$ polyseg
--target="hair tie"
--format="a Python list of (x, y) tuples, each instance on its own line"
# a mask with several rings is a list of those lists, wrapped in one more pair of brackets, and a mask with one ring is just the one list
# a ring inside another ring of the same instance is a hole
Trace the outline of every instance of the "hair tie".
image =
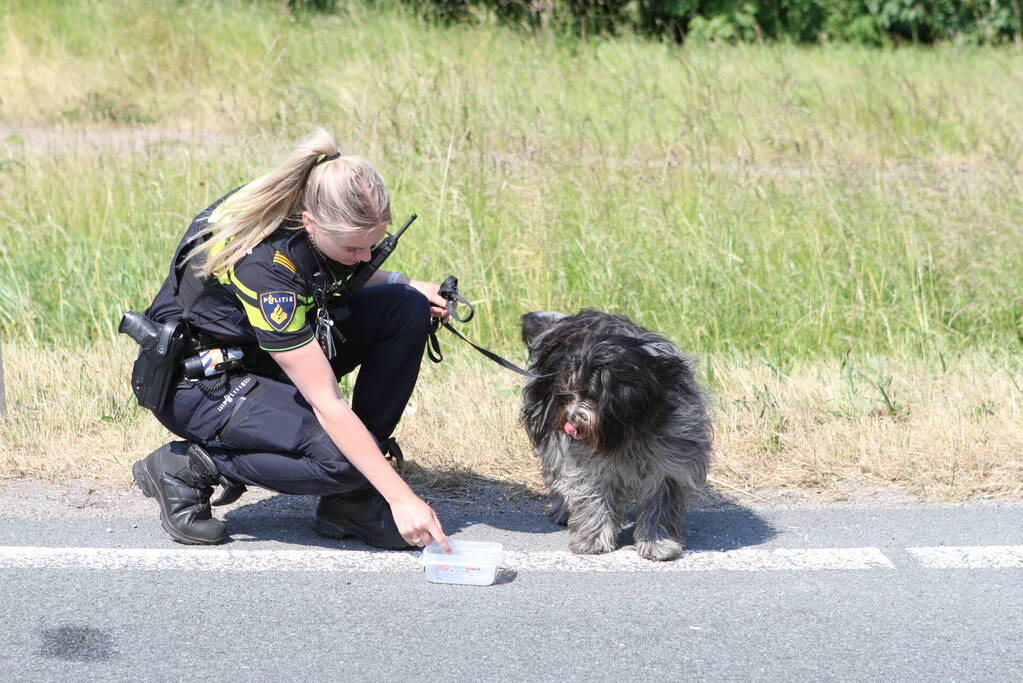
[(339, 158), (341, 155), (340, 151), (330, 155), (326, 155), (317, 160), (313, 165), (316, 166), (329, 161)]

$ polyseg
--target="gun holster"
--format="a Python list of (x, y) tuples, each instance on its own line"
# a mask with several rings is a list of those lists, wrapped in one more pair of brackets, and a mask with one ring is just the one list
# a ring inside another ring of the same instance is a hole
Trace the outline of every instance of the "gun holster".
[(183, 320), (178, 319), (162, 324), (152, 321), (137, 313), (129, 311), (123, 317), (119, 326), (119, 331), (128, 335), (140, 345), (140, 352), (133, 366), (131, 382), (133, 392), (140, 406), (157, 411), (162, 409), (172, 388), (180, 378), (181, 365), (189, 340), (184, 332)]

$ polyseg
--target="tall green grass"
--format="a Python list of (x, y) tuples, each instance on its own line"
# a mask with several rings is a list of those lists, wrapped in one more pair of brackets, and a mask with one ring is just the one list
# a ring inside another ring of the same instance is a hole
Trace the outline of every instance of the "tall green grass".
[[(0, 336), (36, 344), (80, 344), (113, 336), (121, 311), (146, 306), (165, 274), (171, 250), (193, 214), (232, 186), (266, 171), (315, 123), (335, 130), (345, 149), (370, 157), (390, 184), (397, 221), (414, 210), (421, 216), (393, 258), (393, 267), (436, 281), (453, 272), (482, 312), (470, 333), (504, 351), (516, 348), (517, 316), (528, 309), (594, 307), (627, 314), (695, 351), (755, 353), (778, 359), (855, 354), (938, 354), (969, 348), (1019, 348), (1023, 316), (1023, 86), (1020, 50), (947, 48), (876, 51), (862, 48), (766, 46), (678, 48), (630, 38), (584, 42), (552, 37), (530, 38), (492, 26), (438, 28), (396, 11), (353, 6), (342, 16), (292, 15), (266, 5), (236, 2), (150, 2), (140, 14), (135, 2), (78, 0), (70, 2), (0, 2), (0, 159), (17, 161), (0, 166)], [(127, 129), (143, 129), (147, 138), (137, 141)]]

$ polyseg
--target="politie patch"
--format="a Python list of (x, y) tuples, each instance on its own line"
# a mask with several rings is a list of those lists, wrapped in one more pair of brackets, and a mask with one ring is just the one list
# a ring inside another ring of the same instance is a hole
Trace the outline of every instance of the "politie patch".
[(284, 330), (293, 319), (296, 311), (296, 293), (290, 292), (274, 291), (260, 294), (259, 301), (261, 312), (264, 318), (273, 329), (279, 332)]

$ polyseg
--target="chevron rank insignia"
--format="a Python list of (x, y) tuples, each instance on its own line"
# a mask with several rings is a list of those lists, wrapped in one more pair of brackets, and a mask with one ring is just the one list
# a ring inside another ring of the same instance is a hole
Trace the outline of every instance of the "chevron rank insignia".
[(297, 274), (297, 270), (294, 264), (286, 255), (279, 251), (275, 251), (273, 259), (273, 263), (279, 265), (288, 270), (293, 274)]
[(275, 291), (260, 294), (259, 299), (260, 310), (267, 323), (275, 330), (279, 332), (283, 331), (293, 319), (296, 311), (296, 294), (292, 292)]

